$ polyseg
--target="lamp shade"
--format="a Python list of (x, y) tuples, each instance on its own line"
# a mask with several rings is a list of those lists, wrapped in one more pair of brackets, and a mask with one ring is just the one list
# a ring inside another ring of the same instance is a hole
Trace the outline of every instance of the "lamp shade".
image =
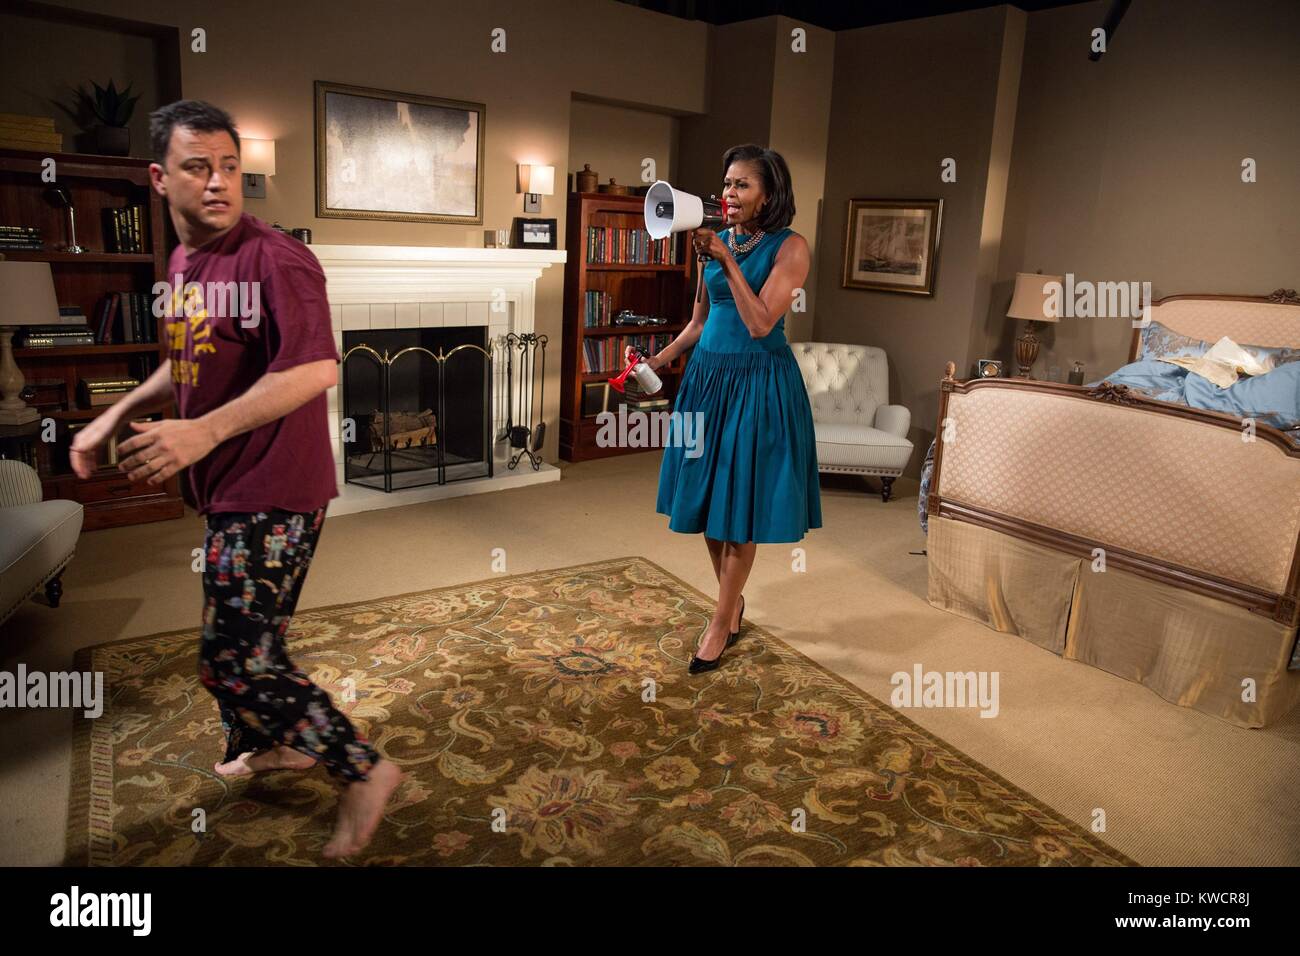
[(275, 141), (244, 138), (241, 142), (241, 169), (243, 173), (249, 174), (273, 176), (276, 172), (275, 155)]
[(1014, 292), (1007, 316), (1012, 318), (1046, 322), (1059, 322), (1059, 314), (1051, 314), (1046, 307), (1049, 296), (1047, 285), (1054, 282), (1063, 287), (1064, 277), (1052, 275), (1017, 273)]
[(554, 166), (520, 164), (520, 174), (521, 192), (537, 195), (553, 195), (555, 170)]
[(53, 324), (58, 323), (59, 311), (50, 265), (43, 262), (28, 262), (0, 261), (0, 327), (28, 325)]

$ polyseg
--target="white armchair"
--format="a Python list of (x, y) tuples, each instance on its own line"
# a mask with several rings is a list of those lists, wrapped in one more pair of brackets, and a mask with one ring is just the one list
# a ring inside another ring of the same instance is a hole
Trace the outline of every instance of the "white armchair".
[(814, 423), (819, 471), (880, 477), (882, 501), (889, 501), (893, 480), (901, 475), (911, 456), (913, 445), (907, 438), (912, 413), (905, 406), (888, 404), (888, 366), (885, 351), (875, 347), (834, 343), (800, 342), (791, 344), (808, 392)]
[(82, 505), (74, 501), (58, 499), (43, 501), (41, 482), (36, 471), (21, 461), (0, 459), (0, 625), (43, 585), (51, 607), (57, 607), (62, 593), (61, 575), (74, 554), (82, 526), (84, 510)]

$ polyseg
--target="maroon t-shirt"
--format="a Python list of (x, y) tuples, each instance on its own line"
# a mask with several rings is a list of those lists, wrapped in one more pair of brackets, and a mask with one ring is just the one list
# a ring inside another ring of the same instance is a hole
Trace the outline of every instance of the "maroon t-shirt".
[[(333, 337), (323, 271), (315, 257), (303, 244), (245, 213), (231, 231), (187, 255), (179, 245), (172, 254), (167, 277), (172, 292), (166, 319), (173, 384), (182, 418), (197, 418), (239, 397), (265, 374), (324, 359), (341, 361)], [(284, 417), (228, 439), (189, 467), (189, 479), (199, 513), (268, 511), (273, 508), (305, 512), (324, 506), (338, 493), (329, 429), (326, 394), (322, 392)], [(175, 288), (179, 273), (183, 292)]]

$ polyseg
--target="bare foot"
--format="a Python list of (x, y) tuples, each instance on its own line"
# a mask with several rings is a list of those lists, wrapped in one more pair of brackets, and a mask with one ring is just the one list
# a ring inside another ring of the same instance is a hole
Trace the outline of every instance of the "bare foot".
[(306, 770), (315, 767), (319, 761), (307, 755), (280, 744), (269, 750), (243, 753), (233, 760), (215, 764), (214, 768), (219, 775), (230, 777), (240, 777), (271, 770)]
[(381, 760), (370, 770), (367, 781), (352, 782), (345, 787), (339, 802), (339, 810), (334, 833), (322, 854), (331, 859), (346, 857), (358, 852), (369, 844), (377, 828), (388, 800), (404, 776), (396, 765), (386, 760)]

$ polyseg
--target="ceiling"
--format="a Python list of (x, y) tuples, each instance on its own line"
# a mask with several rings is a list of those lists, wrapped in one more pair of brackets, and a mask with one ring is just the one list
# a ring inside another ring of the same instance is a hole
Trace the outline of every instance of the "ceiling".
[[(827, 2), (816, 0), (618, 0), (637, 7), (690, 20), (699, 20), (718, 25), (773, 15), (782, 15), (831, 30), (840, 30), (1003, 5), (979, 0), (856, 0), (852, 2)], [(1008, 4), (1029, 12), (1085, 2), (1089, 0), (1013, 0)]]

